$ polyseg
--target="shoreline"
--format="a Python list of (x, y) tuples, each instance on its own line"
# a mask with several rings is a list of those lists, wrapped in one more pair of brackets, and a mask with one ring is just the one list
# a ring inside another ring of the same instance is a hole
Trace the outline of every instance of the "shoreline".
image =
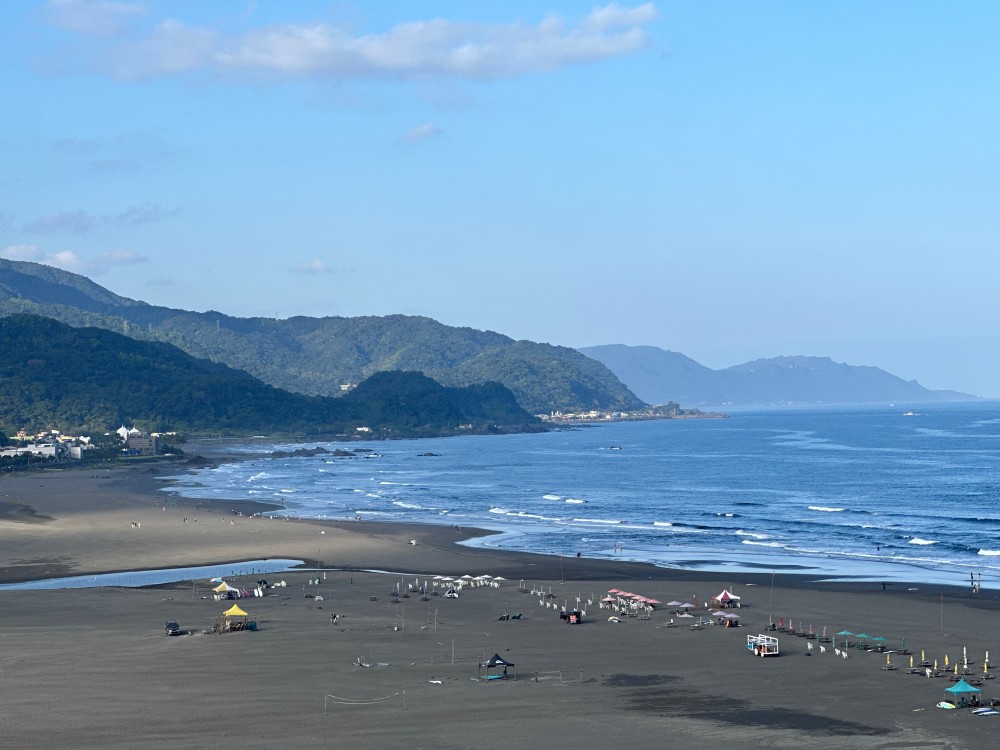
[[(127, 494), (143, 509), (156, 508), (165, 513), (168, 507), (209, 514), (213, 519), (290, 526), (301, 533), (292, 534), (299, 549), (307, 549), (303, 540), (313, 527), (340, 532), (345, 537), (356, 535), (397, 544), (416, 541), (422, 553), (435, 552), (435, 559), (453, 561), (460, 559), (489, 561), (493, 567), (506, 572), (528, 569), (541, 578), (568, 581), (626, 579), (707, 581), (730, 580), (749, 586), (817, 589), (855, 593), (892, 591), (927, 597), (947, 596), (959, 600), (1000, 602), (1000, 589), (982, 589), (974, 596), (967, 586), (904, 579), (884, 583), (870, 580), (847, 580), (832, 574), (783, 570), (778, 572), (695, 570), (639, 561), (565, 556), (462, 544), (507, 533), (499, 530), (394, 521), (361, 521), (303, 518), (268, 519), (258, 514), (283, 509), (278, 503), (256, 500), (206, 500), (159, 492), (175, 482), (159, 476), (168, 469), (188, 470), (247, 458), (229, 450), (230, 440), (222, 448), (186, 459), (157, 459), (140, 464), (109, 467), (62, 467), (4, 479), (8, 481), (20, 479), (22, 487), (38, 477), (54, 481), (56, 476), (92, 471), (91, 478), (117, 482), (116, 494)], [(304, 568), (331, 569), (320, 547), (315, 554), (285, 554), (279, 551), (292, 542), (282, 539), (274, 553), (235, 556), (180, 557), (189, 552), (178, 549), (176, 555), (166, 555), (167, 563), (117, 566), (113, 563), (88, 563), (88, 569), (74, 573), (58, 563), (11, 567), (0, 555), (0, 583), (16, 583), (52, 578), (135, 572), (183, 567), (233, 565), (259, 559), (287, 558), (302, 559)], [(24, 529), (51, 521), (47, 504), (36, 498), (34, 503), (0, 503), (0, 522), (11, 519)], [(367, 562), (336, 565), (337, 569), (363, 572), (380, 567), (366, 555)], [(399, 572), (421, 576), (432, 571), (414, 567)], [(0, 480), (0, 500), (8, 499), (4, 483)], [(67, 505), (58, 503), (56, 512), (67, 510)]]
[[(246, 748), (357, 746), (457, 750), (474, 744), (486, 748), (545, 747), (557, 750), (615, 743), (726, 744), (750, 750), (863, 750), (890, 747), (947, 747), (953, 750), (989, 746), (997, 727), (986, 718), (933, 708), (951, 681), (906, 675), (907, 656), (849, 650), (848, 658), (806, 649), (806, 640), (780, 633), (781, 657), (761, 660), (748, 653), (745, 639), (780, 619), (801, 630), (864, 632), (933, 659), (960, 659), (966, 649), (976, 672), (987, 651), (1000, 652), (994, 633), (1000, 602), (992, 591), (974, 597), (962, 588), (918, 586), (918, 591), (860, 583), (828, 584), (793, 573), (712, 574), (635, 563), (472, 548), (458, 543), (492, 533), (477, 529), (370, 521), (274, 520), (258, 516), (259, 503), (221, 503), (172, 497), (158, 491), (172, 464), (45, 472), (0, 480), (0, 504), (17, 512), (0, 515), (0, 580), (54, 570), (80, 575), (267, 558), (305, 559), (307, 568), (264, 578), (288, 584), (237, 602), (261, 627), (255, 632), (212, 633), (212, 625), (233, 602), (216, 600), (208, 579), (145, 586), (0, 591), (0, 666), (6, 698), (0, 746), (33, 750), (100, 747), (161, 750), (238, 741)], [(679, 620), (673, 607), (661, 606), (644, 617), (610, 618), (598, 601), (607, 591), (624, 588), (656, 599), (694, 602), (697, 619)], [(434, 575), (501, 576), (496, 585), (465, 589), (458, 600), (406, 591)], [(741, 597), (741, 628), (684, 625), (713, 618), (706, 603), (724, 588)], [(517, 678), (482, 683), (480, 665), (495, 652), (516, 665)], [(581, 625), (569, 625), (559, 617), (561, 607), (586, 609)], [(178, 621), (184, 637), (164, 637), (163, 622)], [(252, 588), (257, 575), (231, 579), (241, 588)], [(988, 681), (983, 695), (1000, 696)], [(889, 657), (896, 671), (882, 670)]]

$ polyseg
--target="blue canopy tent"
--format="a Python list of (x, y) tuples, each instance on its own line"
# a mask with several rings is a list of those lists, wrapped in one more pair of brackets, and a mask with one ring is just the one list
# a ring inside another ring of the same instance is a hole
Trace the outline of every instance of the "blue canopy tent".
[(959, 706), (968, 704), (972, 699), (972, 702), (978, 702), (978, 695), (982, 691), (964, 680), (960, 680), (951, 687), (945, 689), (946, 697)]

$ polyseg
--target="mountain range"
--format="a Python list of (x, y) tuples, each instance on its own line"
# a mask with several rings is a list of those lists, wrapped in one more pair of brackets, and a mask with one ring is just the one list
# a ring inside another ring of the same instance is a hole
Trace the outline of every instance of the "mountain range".
[(867, 403), (911, 403), (974, 400), (976, 396), (952, 391), (936, 391), (925, 388), (915, 381), (907, 381), (876, 367), (843, 364), (824, 357), (790, 356), (762, 359), (719, 370), (711, 369), (682, 354), (649, 346), (629, 346), (615, 344), (578, 349), (583, 353), (603, 363), (640, 398), (653, 404), (673, 400), (687, 406), (709, 406), (713, 407)]
[(849, 365), (818, 357), (781, 357), (759, 360), (719, 370), (711, 369), (682, 354), (647, 346), (608, 345), (575, 349), (514, 339), (498, 333), (445, 325), (425, 317), (399, 315), (358, 317), (240, 318), (213, 311), (197, 312), (152, 305), (115, 294), (83, 276), (41, 264), (0, 259), (0, 316), (26, 313), (55, 319), (71, 326), (103, 328), (142, 341), (172, 344), (193, 357), (219, 363), (244, 372), (276, 388), (308, 396), (338, 396), (374, 374), (389, 371), (417, 371), (446, 387), (462, 388), (485, 383), (499, 383), (513, 394), (518, 404), (530, 413), (640, 410), (647, 404), (677, 402), (684, 407), (766, 406), (787, 404), (920, 402), (974, 399), (966, 393), (928, 390), (915, 381), (906, 381), (878, 368)]
[(627, 410), (645, 406), (603, 365), (571, 348), (514, 339), (495, 332), (447, 326), (425, 317), (394, 315), (382, 317), (295, 317), (287, 319), (239, 318), (216, 312), (195, 312), (151, 305), (114, 294), (86, 277), (41, 264), (0, 259), (0, 315), (23, 313), (46, 316), (71, 325), (103, 328), (140, 340), (170, 343), (195, 357), (212, 360), (246, 372), (275, 387), (305, 395), (340, 396), (343, 385), (357, 383), (377, 372), (393, 370), (419, 371), (448, 387), (460, 387), (496, 381), (508, 388), (527, 411), (536, 414), (552, 411)]
[(447, 389), (421, 373), (402, 371), (376, 373), (340, 398), (295, 394), (268, 385), (242, 371), (188, 355), (169, 343), (138, 341), (101, 328), (74, 328), (50, 318), (19, 314), (0, 318), (0, 428), (12, 432), (18, 429), (102, 432), (116, 425), (137, 425), (146, 430), (236, 434), (266, 433), (324, 435), (346, 434), (373, 437), (393, 437), (543, 430), (540, 420), (524, 411), (506, 388), (494, 382)]

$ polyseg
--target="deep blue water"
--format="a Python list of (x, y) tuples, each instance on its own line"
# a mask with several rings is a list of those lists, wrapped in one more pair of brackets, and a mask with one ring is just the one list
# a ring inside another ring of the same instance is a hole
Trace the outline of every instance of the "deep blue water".
[[(221, 500), (234, 498), (284, 502), (287, 514), (308, 517), (354, 517), (484, 527), (504, 532), (476, 543), (511, 549), (636, 560), (708, 570), (804, 571), (829, 576), (967, 584), (973, 572), (985, 587), (1000, 588), (1000, 402), (906, 407), (795, 409), (733, 413), (729, 419), (615, 423), (544, 434), (450, 438), (350, 444), (375, 451), (366, 458), (303, 457), (271, 459), (260, 455), (261, 445), (246, 448), (248, 460), (183, 476), (171, 490), (185, 496)], [(297, 446), (278, 444), (263, 448), (288, 450)]]

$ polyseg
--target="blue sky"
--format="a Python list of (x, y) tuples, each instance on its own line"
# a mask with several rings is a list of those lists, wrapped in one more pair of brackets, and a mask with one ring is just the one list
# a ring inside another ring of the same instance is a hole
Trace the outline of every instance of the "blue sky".
[(411, 314), (560, 345), (647, 344), (682, 352), (713, 368), (761, 357), (803, 354), (880, 367), (928, 386), (999, 397), (1000, 159), (1000, 4), (993, 2), (722, 2), (585, 4), (565, 2), (441, 3), (208, 0), (5, 0), (0, 6), (0, 95), (0, 257), (44, 262), (81, 273), (119, 294), (157, 304), (247, 316)]

